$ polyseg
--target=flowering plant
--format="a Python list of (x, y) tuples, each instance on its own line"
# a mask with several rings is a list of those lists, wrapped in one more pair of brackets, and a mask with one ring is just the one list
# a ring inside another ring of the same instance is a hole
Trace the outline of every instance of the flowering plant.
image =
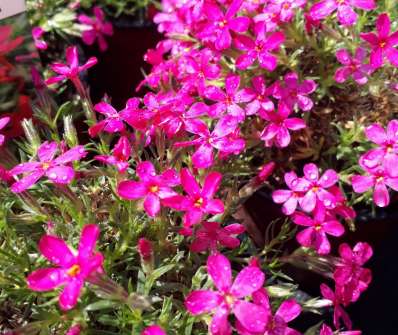
[[(56, 74), (45, 81), (50, 86), (59, 81), (65, 81), (76, 89), (75, 105), (68, 103), (55, 110), (46, 89), (41, 86), (36, 114), (46, 127), (37, 131), (30, 121), (24, 121), (27, 142), (19, 145), (22, 162), (15, 163), (16, 149), (8, 143), (4, 150), (9, 158), (3, 172), (2, 205), (5, 252), (0, 253), (1, 270), (9, 295), (31, 305), (31, 311), (15, 333), (37, 333), (45, 327), (74, 334), (86, 331), (95, 333), (253, 335), (301, 334), (307, 330), (298, 322), (314, 311), (323, 316), (309, 331), (315, 334), (359, 334), (344, 308), (357, 301), (371, 283), (371, 272), (365, 264), (372, 255), (372, 248), (365, 240), (350, 246), (344, 239), (346, 230), (354, 230), (357, 206), (387, 206), (391, 202), (390, 189), (397, 190), (397, 121), (393, 119), (397, 91), (394, 79), (398, 57), (398, 35), (393, 23), (398, 15), (391, 2), (322, 0), (198, 1), (164, 0), (162, 11), (153, 18), (166, 38), (144, 56), (153, 68), (137, 89), (148, 88), (142, 98), (132, 97), (119, 112), (107, 98), (94, 104), (79, 76), (97, 62), (93, 57), (82, 65), (76, 47), (66, 49), (66, 62), (57, 62), (50, 67)], [(269, 196), (264, 202), (280, 204), (283, 224), (267, 223), (272, 228), (264, 244), (253, 231), (244, 202), (261, 187)], [(317, 296), (306, 295), (283, 274), (285, 263), (304, 266), (323, 276)], [(359, 101), (388, 101), (390, 110), (352, 110), (353, 103), (343, 103), (347, 91)], [(86, 116), (88, 140), (74, 129), (73, 115), (82, 110)], [(283, 247), (288, 239), (298, 249), (293, 253)], [(47, 268), (38, 251), (56, 267)], [(77, 252), (71, 246), (79, 244)]]

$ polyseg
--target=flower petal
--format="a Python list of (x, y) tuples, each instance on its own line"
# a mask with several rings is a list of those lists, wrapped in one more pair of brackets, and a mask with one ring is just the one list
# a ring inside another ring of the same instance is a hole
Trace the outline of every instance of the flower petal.
[(55, 265), (65, 267), (69, 267), (73, 265), (76, 261), (76, 257), (70, 249), (68, 245), (61, 239), (55, 236), (49, 235), (44, 235), (40, 240), (38, 247), (43, 256), (47, 258), (51, 262)]
[(186, 298), (184, 304), (187, 309), (191, 314), (196, 315), (209, 312), (211, 311), (221, 304), (222, 300), (223, 300), (221, 295), (213, 291), (207, 290), (197, 290), (190, 293)]
[(73, 168), (69, 166), (56, 166), (46, 171), (46, 176), (53, 182), (57, 184), (67, 184), (71, 182), (73, 180), (75, 173)]
[(227, 292), (231, 286), (232, 277), (231, 266), (229, 261), (226, 257), (221, 254), (215, 254), (209, 256), (207, 262), (207, 270), (215, 285), (219, 291), (223, 292)]
[(238, 300), (233, 307), (233, 311), (236, 317), (245, 329), (246, 329), (250, 332), (257, 333), (262, 333), (264, 330), (269, 318), (269, 314), (267, 312), (264, 307), (242, 300)]
[(242, 298), (248, 296), (262, 287), (264, 283), (265, 277), (264, 273), (257, 267), (253, 266), (247, 266), (240, 271), (235, 280), (230, 290), (231, 294), (238, 298)]
[(61, 268), (47, 268), (45, 269), (40, 269), (32, 272), (27, 278), (27, 282), (28, 286), (31, 290), (38, 291), (47, 291), (52, 290), (56, 288), (64, 283), (68, 277), (65, 270)]
[(84, 283), (83, 280), (78, 279), (74, 278), (67, 283), (59, 297), (59, 304), (62, 310), (69, 310), (73, 308), (77, 303), (82, 288)]
[(138, 199), (144, 197), (147, 193), (147, 188), (145, 184), (141, 182), (131, 181), (124, 181), (120, 182), (117, 188), (117, 192), (119, 196), (125, 199), (131, 200)]
[(287, 323), (291, 321), (297, 317), (301, 312), (301, 306), (293, 299), (288, 299), (283, 302), (278, 309), (275, 315), (275, 316), (280, 317)]
[(94, 252), (95, 246), (100, 234), (100, 230), (98, 226), (94, 224), (88, 224), (83, 227), (81, 234), (78, 250), (78, 256), (80, 260), (87, 260), (92, 257), (92, 256)]
[(144, 203), (144, 208), (146, 212), (150, 217), (154, 217), (159, 213), (160, 209), (160, 202), (159, 198), (156, 194), (150, 193), (146, 196)]

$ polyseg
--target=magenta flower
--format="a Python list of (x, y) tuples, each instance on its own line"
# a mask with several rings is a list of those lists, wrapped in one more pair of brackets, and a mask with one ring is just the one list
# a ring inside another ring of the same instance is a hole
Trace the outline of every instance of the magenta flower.
[(214, 253), (218, 250), (218, 246), (221, 245), (227, 248), (232, 249), (236, 248), (241, 244), (238, 238), (233, 235), (240, 235), (245, 231), (245, 227), (240, 224), (231, 224), (223, 227), (217, 222), (203, 222), (201, 226), (195, 233), (195, 238), (191, 244), (190, 249), (194, 252), (202, 252), (206, 250), (209, 250)]
[(107, 164), (114, 165), (120, 173), (125, 172), (129, 165), (128, 163), (131, 153), (131, 146), (129, 141), (126, 136), (122, 136), (114, 147), (112, 151), (112, 155), (98, 155), (93, 158)]
[(266, 120), (270, 122), (263, 130), (260, 135), (260, 138), (264, 141), (267, 147), (274, 145), (280, 148), (283, 148), (288, 146), (291, 140), (289, 130), (293, 131), (297, 131), (306, 127), (305, 121), (299, 118), (288, 118), (292, 111), (288, 107), (284, 102), (280, 101), (278, 107), (278, 111), (265, 113), (267, 112), (261, 113), (259, 114)]
[(109, 104), (105, 102), (101, 102), (95, 105), (94, 108), (96, 112), (103, 114), (105, 118), (89, 128), (89, 135), (94, 138), (99, 132), (104, 131), (109, 133), (124, 132), (126, 129), (124, 123), (125, 122), (132, 125), (135, 124), (130, 112), (128, 111), (128, 107), (131, 102), (131, 98), (127, 103), (127, 107), (123, 110), (119, 112), (113, 107)]
[(187, 194), (186, 196), (179, 195), (168, 198), (163, 201), (164, 205), (175, 209), (179, 211), (184, 211), (185, 213), (183, 222), (185, 227), (189, 228), (191, 226), (201, 222), (204, 215), (207, 214), (219, 214), (224, 212), (224, 206), (222, 201), (218, 199), (213, 199), (213, 198), (221, 183), (222, 175), (217, 172), (211, 172), (206, 177), (202, 189), (200, 187), (194, 177), (187, 168), (181, 169), (181, 183), (184, 190)]
[(369, 64), (362, 64), (366, 57), (366, 50), (360, 47), (356, 51), (353, 58), (346, 49), (341, 49), (336, 52), (336, 56), (339, 62), (345, 66), (338, 68), (335, 74), (334, 78), (336, 82), (341, 83), (345, 82), (350, 75), (359, 85), (365, 85), (368, 81), (368, 75), (370, 75), (373, 70)]
[(307, 96), (316, 90), (317, 84), (312, 80), (305, 80), (301, 83), (299, 83), (298, 77), (297, 73), (292, 72), (284, 75), (284, 81), (283, 85), (279, 84), (276, 84), (273, 94), (275, 98), (282, 100), (291, 110), (297, 105), (301, 110), (306, 111), (312, 110), (313, 105), (313, 101)]
[(281, 21), (284, 22), (290, 22), (293, 18), (295, 14), (295, 10), (298, 8), (303, 8), (307, 2), (307, 0), (271, 0), (269, 4), (280, 7), (279, 8), (279, 16)]
[(285, 39), (283, 32), (275, 32), (265, 38), (258, 36), (255, 41), (244, 35), (242, 35), (236, 38), (236, 43), (238, 48), (245, 52), (237, 58), (236, 63), (236, 67), (241, 70), (245, 70), (250, 66), (258, 59), (260, 67), (264, 68), (269, 71), (273, 71), (277, 65), (277, 57), (270, 52), (277, 51)]
[(223, 153), (233, 153), (237, 154), (243, 150), (245, 146), (245, 141), (240, 138), (236, 138), (229, 136), (234, 133), (238, 125), (237, 120), (233, 117), (227, 115), (219, 120), (212, 132), (211, 133), (203, 121), (198, 120), (194, 123), (186, 124), (186, 130), (194, 134), (198, 137), (190, 141), (180, 142), (175, 143), (175, 147), (182, 147), (194, 145), (198, 147), (194, 154), (192, 156), (192, 161), (195, 167), (204, 169), (210, 167), (214, 164), (214, 149), (218, 150)]
[(66, 49), (66, 57), (67, 65), (59, 63), (54, 63), (50, 65), (51, 70), (60, 75), (49, 78), (44, 82), (49, 85), (56, 83), (60, 81), (68, 79), (75, 83), (79, 80), (79, 73), (93, 66), (97, 63), (97, 59), (95, 57), (91, 57), (86, 63), (81, 66), (79, 66), (78, 54), (77, 47), (71, 46)]
[(292, 328), (288, 327), (288, 323), (298, 317), (301, 312), (301, 307), (295, 300), (291, 299), (285, 300), (279, 307), (274, 315), (272, 315), (272, 310), (268, 295), (265, 289), (262, 288), (252, 294), (253, 302), (259, 306), (262, 306), (267, 312), (265, 320), (265, 329), (261, 330), (261, 332), (255, 331), (257, 332), (250, 331), (244, 327), (238, 319), (236, 327), (240, 335), (300, 335), (300, 333)]
[(244, 120), (245, 116), (245, 110), (238, 105), (240, 103), (245, 103), (250, 101), (253, 99), (254, 95), (252, 91), (246, 88), (239, 90), (240, 82), (240, 75), (235, 75), (229, 74), (225, 80), (225, 92), (220, 88), (216, 86), (208, 86), (205, 90), (204, 94), (206, 98), (218, 102), (210, 107), (209, 115), (212, 117), (218, 117), (222, 116), (226, 111), (228, 115), (230, 115), (236, 118), (239, 122)]
[(342, 320), (346, 327), (346, 328), (351, 329), (352, 327), (352, 323), (349, 316), (346, 312), (341, 306), (342, 301), (341, 300), (341, 299), (337, 293), (333, 292), (333, 290), (325, 284), (321, 284), (320, 289), (321, 289), (321, 293), (324, 298), (325, 299), (330, 301), (330, 306), (331, 304), (334, 308), (334, 312), (333, 319), (334, 325), (338, 330), (340, 327), (340, 320)]
[(319, 335), (335, 335), (333, 334), (342, 335), (360, 335), (362, 334), (361, 331), (339, 331), (338, 333), (334, 333), (330, 327), (325, 324), (322, 324)]
[(81, 326), (78, 324), (76, 324), (70, 327), (65, 335), (80, 335), (81, 331)]
[(282, 189), (276, 190), (272, 193), (272, 197), (274, 202), (279, 204), (283, 203), (282, 212), (286, 215), (290, 215), (295, 212), (300, 199), (304, 196), (304, 192), (308, 191), (308, 183), (302, 178), (298, 178), (295, 172), (289, 172), (284, 174), (284, 178), (285, 182), (289, 189), (287, 190)]
[(91, 224), (84, 226), (81, 235), (79, 246), (77, 252), (71, 248), (62, 240), (55, 236), (50, 235), (46, 235), (42, 237), (39, 243), (39, 249), (43, 256), (58, 267), (40, 269), (32, 272), (27, 278), (28, 287), (32, 290), (37, 291), (47, 291), (52, 290), (60, 286), (65, 286), (59, 297), (59, 302), (61, 309), (66, 310), (73, 308), (76, 304), (85, 281), (89, 281), (91, 276), (97, 272), (102, 267), (103, 257), (101, 253), (95, 251), (95, 245), (100, 232), (98, 226)]
[(75, 175), (74, 170), (70, 165), (70, 162), (77, 161), (86, 156), (87, 153), (83, 146), (75, 146), (54, 159), (55, 155), (58, 150), (58, 144), (55, 142), (48, 142), (46, 141), (38, 148), (37, 153), (39, 161), (32, 161), (19, 164), (10, 170), (10, 174), (14, 176), (21, 174), (26, 174), (23, 178), (17, 181), (11, 186), (11, 190), (15, 193), (20, 193), (27, 189), (36, 183), (39, 179), (45, 175), (49, 180), (56, 184), (67, 184), (71, 182)]
[(362, 267), (373, 255), (373, 251), (370, 245), (366, 243), (358, 242), (352, 250), (348, 244), (344, 243), (339, 246), (339, 250), (340, 258), (337, 264), (333, 276), (336, 283), (336, 289), (341, 297), (344, 304), (347, 305), (351, 302), (354, 302), (358, 300), (361, 293), (367, 289), (372, 279), (372, 275), (370, 270)]
[(397, 170), (398, 162), (398, 120), (393, 120), (388, 123), (386, 130), (380, 125), (376, 123), (369, 126), (365, 129), (365, 135), (369, 140), (378, 145), (377, 147), (368, 151), (361, 157), (361, 161), (366, 168), (373, 169), (380, 165), (384, 167), (389, 176), (394, 177), (398, 176), (398, 168)]
[(48, 47), (47, 43), (42, 39), (43, 34), (44, 36), (45, 31), (40, 27), (34, 27), (32, 30), (32, 35), (36, 48), (42, 50), (46, 50)]
[(172, 188), (180, 184), (179, 177), (174, 169), (169, 169), (165, 171), (160, 175), (157, 175), (154, 167), (152, 163), (148, 161), (144, 161), (137, 165), (136, 172), (140, 180), (141, 181), (123, 181), (118, 185), (117, 190), (118, 195), (124, 199), (133, 200), (144, 198), (144, 209), (149, 216), (154, 217), (159, 213), (161, 205), (161, 199), (164, 199), (178, 195)]
[(258, 114), (259, 111), (266, 112), (271, 112), (275, 109), (274, 104), (269, 97), (272, 93), (272, 88), (270, 87), (267, 88), (264, 78), (261, 76), (257, 76), (252, 78), (252, 84), (255, 96), (253, 100), (246, 105), (246, 115), (253, 115)]
[(387, 13), (382, 13), (384, 14), (380, 14), (376, 22), (377, 35), (374, 33), (360, 33), (361, 40), (362, 39), (369, 43), (371, 47), (370, 60), (370, 65), (375, 69), (382, 67), (384, 62), (385, 56), (393, 66), (398, 67), (398, 50), (394, 48), (398, 43), (398, 31), (393, 33), (390, 35), (391, 24), (390, 19)]
[(142, 260), (147, 261), (151, 260), (152, 259), (154, 254), (152, 242), (145, 238), (140, 238), (138, 241), (137, 246), (137, 250)]
[(351, 207), (347, 206), (347, 200), (345, 196), (341, 190), (338, 186), (335, 185), (328, 189), (328, 191), (334, 196), (335, 200), (335, 207), (333, 208), (329, 208), (326, 213), (334, 217), (337, 215), (341, 216), (343, 219), (348, 220), (352, 220), (356, 217), (356, 213), (354, 209)]
[(311, 6), (310, 13), (311, 17), (315, 20), (320, 20), (325, 18), (330, 15), (337, 10), (337, 18), (340, 23), (345, 26), (350, 26), (356, 23), (358, 16), (353, 9), (353, 7), (362, 9), (366, 11), (372, 10), (376, 8), (375, 0), (323, 0)]
[(240, 9), (243, 0), (233, 0), (225, 14), (223, 12), (218, 5), (214, 3), (206, 2), (203, 6), (203, 10), (208, 20), (201, 32), (199, 37), (210, 37), (214, 42), (215, 48), (218, 50), (223, 50), (229, 48), (232, 42), (231, 30), (238, 33), (246, 32), (250, 24), (250, 18), (241, 16), (239, 17), (234, 17)]
[(79, 22), (85, 25), (89, 26), (89, 29), (85, 30), (82, 35), (82, 39), (84, 43), (88, 45), (92, 45), (95, 41), (97, 39), (101, 51), (105, 51), (108, 47), (107, 43), (103, 35), (112, 36), (113, 34), (113, 28), (111, 23), (105, 21), (105, 16), (103, 11), (99, 6), (95, 6), (93, 10), (95, 17), (89, 17), (83, 14), (78, 17)]
[(317, 211), (312, 218), (300, 212), (297, 212), (292, 215), (292, 220), (298, 225), (308, 227), (297, 234), (296, 239), (302, 246), (312, 248), (316, 250), (319, 255), (324, 255), (329, 253), (331, 247), (327, 235), (330, 235), (338, 237), (344, 234), (344, 227), (336, 220), (332, 218), (325, 218), (325, 215), (323, 211)]
[(234, 282), (232, 283), (231, 265), (228, 259), (221, 254), (216, 254), (208, 257), (207, 264), (207, 270), (218, 291), (206, 290), (197, 290), (190, 293), (185, 300), (185, 305), (188, 311), (193, 315), (214, 312), (209, 331), (212, 334), (231, 334), (231, 327), (228, 321), (228, 316), (232, 312), (245, 329), (255, 333), (260, 332), (264, 329), (267, 322), (267, 312), (263, 307), (247, 301), (244, 298), (259, 290), (263, 285), (265, 277), (261, 270), (255, 266), (248, 266), (242, 269), (236, 277)]
[(166, 333), (160, 326), (156, 325), (152, 325), (144, 329), (141, 335), (167, 335)]
[[(1, 118), (0, 119), (0, 130), (4, 129), (10, 121), (11, 120), (10, 117), (3, 117)], [(5, 136), (1, 134), (0, 135), (0, 146), (2, 146), (4, 144), (5, 140)]]
[(374, 187), (373, 196), (373, 200), (377, 206), (381, 207), (385, 207), (390, 203), (390, 198), (387, 186), (391, 187), (393, 190), (398, 191), (398, 177), (390, 177), (383, 167), (376, 167), (372, 169), (367, 168), (364, 164), (363, 159), (359, 159), (360, 166), (364, 169), (367, 174), (365, 175), (354, 175), (351, 179), (351, 183), (355, 193), (364, 193)]

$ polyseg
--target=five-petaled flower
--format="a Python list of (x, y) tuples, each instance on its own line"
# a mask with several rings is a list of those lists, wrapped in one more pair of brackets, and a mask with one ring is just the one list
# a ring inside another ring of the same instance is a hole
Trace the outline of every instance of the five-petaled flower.
[(50, 235), (46, 235), (42, 237), (39, 243), (39, 249), (43, 256), (57, 267), (46, 268), (33, 271), (27, 278), (28, 287), (35, 291), (47, 291), (52, 290), (60, 286), (65, 286), (59, 297), (59, 301), (60, 307), (64, 310), (69, 310), (75, 306), (79, 297), (85, 281), (89, 281), (91, 276), (97, 272), (102, 270), (103, 257), (101, 253), (95, 251), (95, 247), (100, 231), (97, 225), (90, 224), (83, 227), (79, 245), (77, 252), (71, 248), (61, 239), (55, 236)]
[(368, 75), (372, 74), (373, 68), (368, 64), (363, 63), (366, 57), (366, 49), (359, 47), (356, 51), (353, 58), (346, 49), (340, 49), (336, 52), (336, 56), (339, 62), (344, 65), (337, 69), (334, 77), (337, 83), (341, 83), (345, 82), (350, 75), (359, 85), (365, 85), (368, 81)]
[(247, 266), (240, 271), (232, 284), (232, 276), (231, 265), (228, 259), (221, 254), (215, 254), (208, 257), (207, 264), (207, 271), (218, 291), (206, 290), (197, 290), (190, 293), (185, 300), (185, 305), (187, 309), (191, 314), (196, 315), (213, 312), (214, 314), (209, 328), (211, 334), (230, 334), (231, 327), (228, 321), (228, 316), (232, 312), (245, 329), (254, 333), (262, 332), (267, 324), (268, 318), (267, 310), (262, 306), (249, 302), (244, 299), (263, 287), (265, 277), (261, 270), (256, 266)]
[(172, 188), (180, 184), (180, 178), (174, 169), (168, 169), (158, 176), (156, 173), (155, 168), (152, 163), (148, 161), (144, 161), (137, 165), (136, 172), (141, 181), (124, 181), (120, 182), (117, 188), (117, 192), (119, 196), (125, 199), (132, 200), (144, 198), (144, 209), (149, 216), (154, 217), (159, 213), (161, 206), (161, 200), (176, 196), (178, 195)]
[(128, 161), (130, 157), (131, 153), (131, 144), (126, 136), (121, 136), (116, 144), (113, 149), (111, 155), (99, 155), (95, 156), (95, 159), (100, 161), (104, 163), (116, 166), (117, 170), (121, 173), (125, 172), (129, 165)]
[(49, 180), (56, 184), (69, 184), (75, 176), (74, 168), (70, 166), (70, 162), (77, 161), (86, 156), (87, 153), (82, 145), (73, 147), (56, 158), (54, 158), (59, 148), (58, 144), (55, 142), (48, 142), (46, 141), (38, 147), (37, 154), (40, 161), (32, 161), (19, 164), (10, 170), (10, 174), (14, 176), (21, 174), (25, 176), (11, 185), (11, 190), (16, 193), (22, 192), (30, 187), (45, 175)]

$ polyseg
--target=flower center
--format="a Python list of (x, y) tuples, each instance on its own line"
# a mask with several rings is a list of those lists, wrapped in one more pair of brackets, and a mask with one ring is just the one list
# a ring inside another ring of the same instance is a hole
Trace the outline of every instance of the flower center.
[(378, 183), (383, 181), (384, 179), (384, 177), (382, 176), (380, 176), (376, 178), (376, 182)]
[(312, 189), (313, 192), (317, 192), (319, 190), (319, 186), (313, 186)]
[(219, 21), (219, 26), (220, 28), (224, 28), (227, 24), (227, 22), (228, 21), (224, 20), (220, 22)]
[(230, 306), (234, 304), (235, 300), (235, 299), (232, 295), (228, 294), (227, 293), (224, 297), (226, 303)]
[(285, 2), (282, 6), (282, 8), (286, 10), (290, 8), (291, 6), (291, 4), (287, 2)]
[(379, 43), (379, 47), (382, 48), (384, 48), (386, 45), (387, 44), (386, 41), (382, 41)]
[(157, 185), (152, 185), (154, 186), (150, 186), (149, 191), (152, 193), (154, 193), (158, 192), (159, 188)]
[(387, 153), (391, 153), (393, 150), (393, 149), (392, 145), (387, 145), (386, 149)]
[(321, 224), (316, 224), (314, 227), (315, 231), (320, 231), (322, 228)]
[(203, 204), (203, 198), (201, 197), (197, 199), (194, 204), (195, 207), (200, 208)]
[(46, 162), (42, 164), (42, 168), (45, 170), (48, 170), (50, 168), (51, 164), (48, 162)]
[(76, 264), (74, 265), (70, 268), (68, 269), (67, 274), (72, 277), (76, 277), (80, 272), (81, 270), (79, 265)]

